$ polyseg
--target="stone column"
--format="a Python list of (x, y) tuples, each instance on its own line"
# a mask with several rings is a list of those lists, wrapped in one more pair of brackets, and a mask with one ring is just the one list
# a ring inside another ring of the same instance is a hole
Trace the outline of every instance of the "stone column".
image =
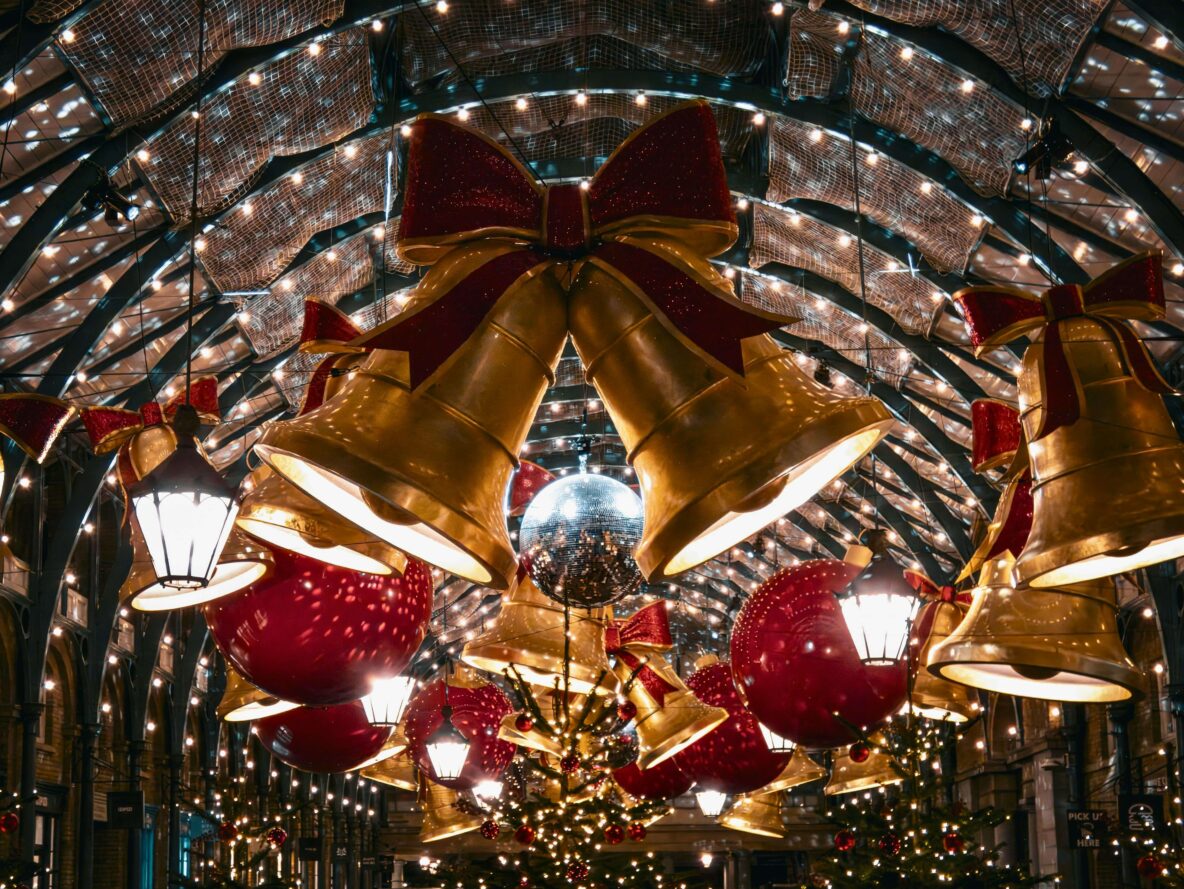
[(96, 741), (101, 727), (97, 724), (85, 723), (80, 726), (79, 746), (80, 754), (79, 814), (77, 837), (77, 869), (79, 889), (93, 889), (94, 853), (94, 754)]

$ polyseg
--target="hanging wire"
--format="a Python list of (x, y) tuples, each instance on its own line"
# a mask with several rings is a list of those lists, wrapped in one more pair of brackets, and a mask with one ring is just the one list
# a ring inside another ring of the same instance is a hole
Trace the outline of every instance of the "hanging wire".
[(193, 165), (190, 210), (191, 217), (190, 264), (188, 279), (187, 310), (185, 388), (185, 404), (190, 404), (190, 397), (193, 345), (193, 332), (197, 263), (197, 244), (199, 224), (198, 215), (198, 196), (200, 161), (200, 149), (202, 118), (201, 114), (204, 91), (201, 87), (204, 69), (206, 30), (206, 0), (199, 0), (199, 30), (198, 41), (195, 110)]

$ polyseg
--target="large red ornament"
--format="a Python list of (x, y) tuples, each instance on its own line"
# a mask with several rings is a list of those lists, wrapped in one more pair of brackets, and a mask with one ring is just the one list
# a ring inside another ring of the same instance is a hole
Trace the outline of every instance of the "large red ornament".
[(584, 861), (576, 861), (569, 865), (565, 874), (566, 878), (569, 882), (579, 882), (587, 878), (589, 874), (589, 866)]
[(857, 840), (853, 832), (846, 829), (842, 829), (835, 834), (833, 838), (835, 849), (840, 852), (851, 852), (856, 846)]
[(253, 729), (265, 747), (281, 760), (295, 768), (310, 772), (346, 772), (376, 756), (391, 734), (391, 728), (371, 726), (359, 701), (346, 704), (323, 708), (301, 708), (254, 721)]
[(502, 720), (513, 708), (505, 694), (496, 686), (485, 682), (448, 685), (446, 702), (452, 709), (451, 721), (470, 745), (463, 771), (457, 779), (441, 780), (436, 776), (426, 750), (426, 741), (443, 723), (442, 709), (445, 704), (445, 688), (443, 680), (435, 680), (419, 690), (409, 703), (404, 726), (410, 754), (430, 780), (455, 790), (469, 790), (484, 780), (497, 780), (514, 756), (515, 746), (498, 738), (498, 729)]
[(953, 831), (949, 831), (942, 836), (942, 844), (945, 851), (949, 853), (961, 853), (965, 845), (965, 840), (961, 835)]
[(859, 764), (867, 761), (871, 754), (871, 748), (867, 743), (860, 741), (852, 744), (848, 750), (848, 755), (852, 762)]
[(626, 833), (624, 827), (619, 824), (610, 824), (605, 826), (603, 833), (606, 841), (611, 845), (616, 845), (621, 843), (625, 838)]
[(1139, 875), (1145, 879), (1152, 879), (1162, 875), (1164, 868), (1163, 862), (1152, 854), (1148, 854), (1139, 858), (1136, 863), (1136, 868)]
[(639, 842), (644, 840), (647, 834), (647, 829), (644, 823), (640, 822), (631, 822), (628, 828), (628, 835), (631, 840)]
[(342, 704), (368, 694), (373, 677), (396, 676), (409, 662), (424, 638), (431, 611), (433, 590), (430, 573), (425, 564), (409, 558), (404, 575), (385, 577), (346, 570), (276, 548), (274, 574), (238, 593), (210, 602), (203, 610), (218, 649), (247, 681), (279, 699), (312, 706)]
[(11, 833), (15, 831), (19, 828), (20, 820), (19, 815), (14, 812), (7, 812), (0, 816), (0, 833)]
[(670, 799), (687, 792), (694, 782), (693, 778), (678, 765), (676, 757), (670, 757), (652, 768), (641, 770), (635, 762), (616, 770), (612, 774), (620, 788), (632, 797), (645, 800)]
[(683, 771), (701, 786), (731, 794), (745, 793), (757, 790), (775, 779), (788, 764), (789, 755), (772, 753), (768, 748), (756, 719), (745, 707), (735, 687), (731, 668), (727, 663), (717, 661), (700, 668), (687, 679), (687, 685), (702, 702), (728, 710), (729, 718), (703, 737), (674, 757)]
[(536, 831), (532, 826), (523, 824), (515, 832), (515, 839), (520, 845), (528, 846), (533, 843), (536, 835)]
[(809, 748), (848, 746), (856, 737), (847, 724), (869, 729), (883, 721), (903, 705), (907, 687), (905, 662), (895, 666), (868, 666), (861, 663), (834, 596), (855, 578), (859, 569), (839, 560), (816, 560), (778, 572), (749, 597), (739, 611), (733, 628), (730, 650), (736, 684), (752, 715), (776, 733)]
[(490, 820), (485, 820), (480, 827), (480, 832), (483, 837), (488, 840), (494, 840), (500, 835), (500, 826), (496, 821)]

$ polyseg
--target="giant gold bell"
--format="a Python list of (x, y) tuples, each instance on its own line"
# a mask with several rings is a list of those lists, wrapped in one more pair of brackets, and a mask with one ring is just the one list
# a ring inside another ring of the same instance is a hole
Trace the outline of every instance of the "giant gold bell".
[(717, 823), (728, 829), (767, 837), (782, 838), (786, 835), (785, 827), (781, 817), (781, 791), (765, 791), (753, 794), (748, 794), (735, 800), (719, 818)]
[(860, 764), (851, 759), (848, 748), (835, 751), (830, 779), (824, 788), (824, 795), (832, 796), (868, 790), (903, 782), (904, 776), (895, 766), (893, 757), (874, 744), (879, 739), (873, 739), (873, 747), (868, 757)]
[(492, 627), (464, 645), (461, 660), (472, 666), (493, 673), (501, 673), (512, 665), (523, 681), (549, 689), (566, 686), (572, 693), (608, 695), (617, 693), (618, 684), (609, 664), (605, 649), (605, 627), (608, 616), (607, 609), (572, 609), (565, 615), (564, 607), (542, 594), (525, 572), (520, 572), (511, 589), (503, 594), (501, 608)]
[(478, 829), (484, 820), (479, 816), (466, 813), (458, 807), (460, 796), (457, 792), (421, 778), (420, 801), (424, 812), (419, 838), (422, 843), (432, 843)]
[(270, 695), (246, 681), (232, 666), (226, 664), (226, 686), (222, 697), (216, 709), (217, 719), (229, 722), (249, 721), (283, 713), (297, 708), (301, 705)]
[(746, 794), (742, 794), (737, 798), (742, 798), (786, 790), (826, 778), (828, 774), (825, 768), (815, 762), (802, 748), (798, 747), (793, 751), (787, 764), (774, 780), (758, 790)]
[(618, 659), (613, 668), (623, 687), (627, 688), (627, 697), (637, 708), (635, 721), (639, 752), (637, 763), (640, 769), (653, 767), (694, 743), (728, 718), (728, 710), (708, 705), (699, 700), (663, 658), (656, 655), (646, 661), (643, 670), (652, 670), (666, 687), (672, 690), (666, 692), (661, 700), (653, 695), (640, 675), (634, 678), (633, 671), (622, 661)]
[(415, 792), (418, 787), (418, 778), (414, 762), (406, 753), (401, 753), (371, 766), (362, 768), (359, 773), (363, 778), (400, 789)]
[[(517, 561), (506, 529), (503, 496), (566, 336), (566, 311), (551, 270), (522, 281), (492, 308), (481, 326), (434, 376), (412, 391), (408, 353), (380, 349), (369, 355), (328, 402), (300, 417), (269, 427), (255, 449), (278, 473), (350, 521), (407, 553), (474, 582), (504, 590), (515, 574)], [(429, 302), (502, 246), (478, 245), (450, 252), (434, 266), (419, 287), (415, 307)]]
[(969, 688), (935, 675), (926, 669), (932, 650), (954, 632), (964, 617), (968, 607), (956, 602), (934, 601), (926, 604), (917, 617), (916, 626), (928, 626), (928, 634), (920, 643), (915, 660), (920, 667), (913, 681), (911, 705), (914, 712), (924, 718), (959, 723), (968, 722), (980, 709)]
[(1042, 587), (1060, 587), (1100, 577), (1116, 575), (1184, 555), (1184, 446), (1176, 433), (1162, 397), (1139, 384), (1107, 331), (1096, 320), (1083, 316), (1060, 321), (1058, 328), (1073, 379), (1056, 383), (1079, 387), (1080, 419), (1035, 439), (1043, 421), (1041, 381), (1044, 358), (1044, 342), (1036, 341), (1026, 351), (1018, 380), (1021, 414), (1032, 469), (1033, 517), (1031, 533), (1015, 568), (1020, 584)]
[[(634, 555), (647, 579), (653, 580), (681, 573), (709, 559), (800, 505), (867, 453), (886, 434), (893, 422), (883, 404), (872, 398), (843, 398), (803, 375), (791, 356), (765, 334), (742, 341), (745, 374), (742, 383), (715, 369), (672, 334), (642, 300), (601, 267), (588, 262), (572, 288), (569, 312), (573, 342), (621, 437), (639, 479), (645, 510), (644, 536)], [(675, 263), (695, 263), (677, 242), (647, 238), (646, 247), (673, 254)], [(701, 259), (700, 275), (716, 275)]]
[(1006, 552), (1002, 558), (990, 561), (982, 569), (969, 612), (951, 636), (931, 649), (927, 668), (939, 676), (977, 688), (1016, 696), (1085, 703), (1110, 702), (1128, 699), (1138, 691), (1139, 672), (1126, 653), (1117, 631), (1115, 585), (1105, 577), (1060, 589), (1015, 589), (1013, 558)]
[(325, 563), (367, 574), (386, 575), (404, 572), (407, 557), (392, 546), (357, 527), (272, 471), (268, 466), (262, 465), (253, 471), (243, 486), (247, 491), (235, 520), (239, 529), (262, 541)]

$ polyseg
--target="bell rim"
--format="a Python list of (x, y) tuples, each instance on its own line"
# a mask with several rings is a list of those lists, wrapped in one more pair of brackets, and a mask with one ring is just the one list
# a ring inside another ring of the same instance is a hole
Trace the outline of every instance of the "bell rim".
[[(647, 519), (642, 539), (635, 550), (635, 558), (647, 581), (672, 577), (713, 558), (718, 552), (693, 565), (680, 566), (677, 572), (668, 571), (671, 562), (731, 511), (736, 502), (727, 496), (727, 489), (746, 473), (754, 473), (757, 465), (781, 467), (778, 471), (759, 486), (757, 490), (787, 476), (811, 458), (838, 448), (851, 439), (874, 430), (877, 434), (864, 449), (833, 475), (829, 482), (843, 473), (869, 452), (884, 438), (895, 421), (879, 399), (861, 397), (843, 401), (839, 410), (821, 418), (790, 439), (781, 441), (730, 475), (719, 479), (709, 491), (677, 511), (660, 528)], [(809, 499), (815, 490), (784, 511), (789, 511)], [(737, 541), (733, 541), (718, 551), (725, 551)]]
[(741, 826), (742, 822), (734, 823), (729, 823), (725, 816), (721, 816), (717, 823), (722, 827), (735, 831), (760, 836), (780, 839), (784, 839), (787, 835), (784, 829), (780, 832), (774, 832), (770, 830), (757, 829), (750, 825)]
[[(727, 711), (721, 708), (710, 708), (708, 712), (679, 731), (664, 739), (662, 743), (639, 753), (637, 760), (638, 768), (644, 770), (655, 767), (688, 747), (713, 730), (729, 718)], [(655, 711), (647, 720), (639, 720), (637, 724), (640, 739), (641, 725), (659, 711)], [(718, 710), (721, 715), (717, 716), (709, 711)]]
[[(562, 668), (558, 671), (548, 670), (533, 664), (526, 665), (520, 660), (522, 651), (498, 644), (480, 644), (480, 653), (470, 650), (469, 646), (481, 643), (479, 639), (465, 644), (461, 654), (461, 661), (476, 669), (499, 676), (509, 665), (514, 665), (527, 684), (548, 688), (554, 688), (551, 679), (563, 679)], [(617, 678), (611, 669), (606, 669), (603, 678), (593, 669), (573, 661), (569, 666), (567, 692), (575, 694), (608, 696), (617, 694), (619, 687)], [(548, 681), (539, 682), (527, 677), (523, 672), (524, 666), (535, 677), (548, 677)], [(603, 683), (611, 677), (613, 685), (606, 687)], [(597, 678), (601, 678), (601, 685), (595, 685)]]
[(833, 786), (829, 783), (823, 790), (824, 796), (835, 796), (899, 784), (904, 782), (904, 777), (895, 777), (889, 780), (879, 781), (874, 779), (862, 778), (853, 781), (843, 782)]
[[(1048, 589), (1095, 580), (1184, 556), (1184, 512), (1159, 517), (1133, 525), (1128, 525), (1105, 534), (1096, 534), (1083, 540), (1079, 539), (1050, 549), (1034, 550), (1030, 540), (1015, 565), (1016, 579), (1020, 585)], [(1052, 572), (1105, 556), (1111, 552), (1146, 541), (1150, 537), (1152, 541), (1125, 558), (1122, 567), (1115, 571), (1107, 567), (1091, 577), (1080, 577), (1068, 582), (1058, 579)], [(1146, 561), (1139, 560), (1140, 554), (1160, 544), (1160, 540), (1175, 545), (1166, 554), (1158, 553)]]

